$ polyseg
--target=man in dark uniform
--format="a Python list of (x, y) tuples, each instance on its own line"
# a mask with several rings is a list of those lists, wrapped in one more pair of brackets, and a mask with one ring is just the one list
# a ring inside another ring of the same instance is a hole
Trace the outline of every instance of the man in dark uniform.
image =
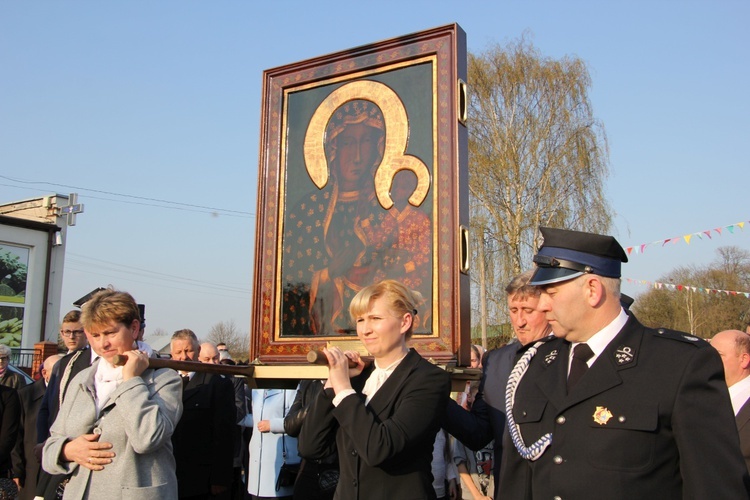
[(750, 479), (740, 451), (738, 435), (718, 353), (703, 340), (680, 332), (646, 328), (622, 308), (620, 301), (620, 267), (628, 258), (617, 241), (609, 236), (541, 227), (544, 243), (534, 258), (537, 268), (530, 284), (542, 286), (539, 308), (545, 312), (556, 338), (524, 349), (508, 383), (510, 407), (499, 490), (502, 497), (560, 499), (598, 498), (617, 499), (748, 498)]
[(469, 413), (451, 398), (446, 409), (446, 418), (443, 427), (463, 444), (474, 450), (480, 450), (493, 440), (493, 472), (495, 488), (494, 497), (499, 498), (498, 489), (501, 466), (503, 436), (507, 431), (505, 409), (505, 389), (519, 349), (548, 335), (551, 331), (544, 313), (538, 310), (540, 288), (528, 284), (535, 270), (531, 269), (514, 277), (506, 287), (509, 317), (517, 341), (512, 342), (500, 348), (489, 351), (484, 358), (482, 376), (479, 389)]

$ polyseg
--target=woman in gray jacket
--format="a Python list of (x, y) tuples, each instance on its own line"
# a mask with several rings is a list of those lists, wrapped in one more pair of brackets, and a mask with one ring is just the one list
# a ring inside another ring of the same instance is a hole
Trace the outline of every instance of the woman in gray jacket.
[[(84, 305), (82, 317), (85, 332), (93, 351), (99, 358), (71, 381), (67, 394), (43, 451), (43, 468), (51, 474), (73, 474), (65, 488), (64, 499), (177, 499), (177, 486), (171, 436), (182, 413), (181, 380), (173, 369), (148, 369), (148, 356), (135, 347), (140, 325), (140, 315), (136, 302), (129, 294), (108, 289), (100, 292)], [(113, 366), (114, 355), (127, 355), (125, 366)]]

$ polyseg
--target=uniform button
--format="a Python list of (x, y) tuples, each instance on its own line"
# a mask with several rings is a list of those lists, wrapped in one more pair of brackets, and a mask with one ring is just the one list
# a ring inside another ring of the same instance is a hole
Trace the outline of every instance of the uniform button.
[(352, 456), (356, 456), (357, 455), (357, 451), (356, 450), (352, 450), (351, 453)]
[(525, 411), (523, 411), (522, 414), (522, 416), (526, 417), (527, 416), (527, 412)]
[(562, 500), (562, 497), (558, 496), (554, 496), (553, 499), (554, 500)]
[(353, 486), (356, 488), (358, 485), (358, 483), (356, 479), (352, 481)]
[(562, 416), (557, 417), (556, 422), (561, 425), (565, 423), (566, 421), (566, 420), (565, 416), (560, 415)]
[(554, 464), (559, 465), (563, 463), (563, 459), (561, 456), (557, 455), (553, 457), (553, 460)]
[(618, 420), (620, 423), (624, 423), (626, 421), (626, 417), (624, 416), (620, 416), (619, 415)]

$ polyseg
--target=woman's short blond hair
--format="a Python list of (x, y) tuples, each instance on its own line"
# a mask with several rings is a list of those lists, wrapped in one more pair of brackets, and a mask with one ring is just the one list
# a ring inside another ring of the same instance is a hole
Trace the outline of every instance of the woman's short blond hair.
[(130, 326), (134, 320), (140, 321), (140, 313), (136, 301), (129, 293), (115, 290), (112, 288), (108, 288), (97, 293), (89, 300), (83, 304), (81, 316), (80, 320), (85, 329), (89, 329), (94, 325), (104, 325), (112, 322), (119, 323)]
[(414, 323), (414, 317), (417, 313), (417, 306), (422, 303), (423, 299), (422, 295), (417, 291), (411, 290), (398, 281), (392, 280), (385, 280), (378, 283), (366, 287), (358, 292), (356, 296), (352, 299), (349, 310), (352, 321), (356, 323), (356, 319), (369, 311), (373, 302), (381, 297), (386, 299), (389, 308), (396, 316), (400, 317), (407, 313), (412, 315), (412, 324), (404, 337), (408, 340), (412, 334)]

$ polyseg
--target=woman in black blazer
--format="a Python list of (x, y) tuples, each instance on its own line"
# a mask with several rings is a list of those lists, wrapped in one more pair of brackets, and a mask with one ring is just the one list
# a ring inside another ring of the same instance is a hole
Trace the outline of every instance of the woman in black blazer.
[[(431, 470), (432, 450), (435, 436), (440, 427), (440, 418), (449, 397), (450, 379), (446, 372), (423, 359), (415, 350), (407, 348), (407, 342), (411, 336), (414, 317), (421, 296), (391, 279), (362, 289), (351, 302), (350, 313), (357, 327), (357, 335), (375, 361), (367, 367), (356, 351), (342, 352), (337, 346), (324, 350), (329, 363), (329, 376), (324, 389), (313, 403), (303, 424), (299, 440), (300, 455), (319, 459), (330, 452), (331, 443), (335, 439), (339, 455), (341, 473), (334, 499), (435, 499)], [(350, 359), (356, 366), (349, 369)]]

